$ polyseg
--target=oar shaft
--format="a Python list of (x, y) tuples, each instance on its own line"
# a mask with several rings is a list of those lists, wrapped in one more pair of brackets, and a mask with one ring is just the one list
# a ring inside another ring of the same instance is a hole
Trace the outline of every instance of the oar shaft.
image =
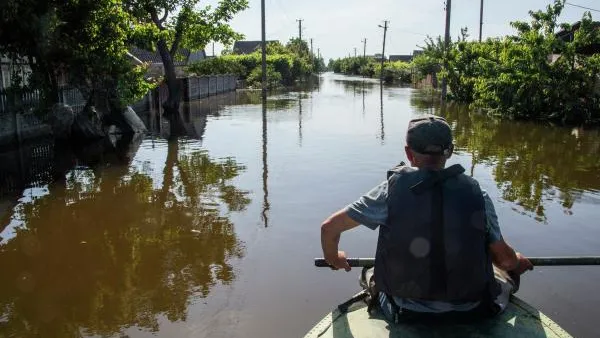
[(600, 265), (600, 257), (596, 256), (581, 256), (579, 257), (534, 257), (528, 258), (534, 266), (564, 266), (587, 265)]
[[(528, 258), (534, 266), (566, 266), (589, 265), (600, 265), (600, 256), (582, 256), (578, 257), (530, 257)], [(374, 265), (375, 259), (373, 258), (348, 258), (347, 261), (351, 267), (370, 267)], [(322, 258), (316, 258), (314, 264), (318, 267), (329, 267), (329, 264)]]

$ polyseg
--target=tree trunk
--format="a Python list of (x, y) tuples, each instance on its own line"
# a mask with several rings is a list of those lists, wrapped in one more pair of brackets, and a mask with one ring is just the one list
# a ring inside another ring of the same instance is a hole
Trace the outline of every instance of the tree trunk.
[(165, 41), (161, 39), (157, 42), (157, 47), (162, 59), (168, 91), (168, 96), (167, 101), (162, 104), (167, 118), (171, 119), (171, 117), (177, 116), (179, 112), (180, 98), (180, 84), (177, 78), (174, 65), (173, 58), (169, 50)]

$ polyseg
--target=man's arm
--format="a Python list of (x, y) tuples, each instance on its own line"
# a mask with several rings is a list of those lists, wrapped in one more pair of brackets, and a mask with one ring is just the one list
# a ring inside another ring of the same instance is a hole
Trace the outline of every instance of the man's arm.
[(493, 202), (486, 191), (482, 191), (484, 199), (486, 216), (488, 239), (488, 246), (494, 265), (505, 271), (521, 274), (528, 270), (532, 270), (533, 266), (527, 258), (521, 254), (516, 252), (503, 238), (500, 229), (498, 219)]
[(338, 247), (341, 233), (356, 227), (360, 224), (348, 216), (345, 208), (332, 215), (321, 224), (321, 240), (322, 248), (325, 260), (334, 267), (340, 269), (344, 269), (349, 272), (351, 269), (347, 262), (344, 251), (338, 251)]

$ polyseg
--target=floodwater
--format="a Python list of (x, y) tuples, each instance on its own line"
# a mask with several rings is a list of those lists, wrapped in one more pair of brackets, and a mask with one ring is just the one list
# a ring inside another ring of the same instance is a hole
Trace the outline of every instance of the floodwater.
[[(24, 145), (19, 150), (0, 154), (0, 272), (0, 337), (301, 337), (327, 312), (359, 289), (357, 269), (349, 273), (313, 268), (313, 258), (320, 256), (320, 224), (328, 215), (351, 202), (386, 178), (386, 170), (403, 160), (404, 135), (409, 119), (429, 113), (446, 116), (456, 133), (457, 152), (449, 164), (461, 163), (493, 198), (505, 239), (528, 256), (600, 255), (600, 131), (496, 120), (457, 105), (441, 108), (428, 94), (410, 88), (380, 87), (375, 81), (324, 74), (316, 85), (306, 90), (270, 95), (264, 111), (258, 92), (240, 91), (185, 105), (178, 128), (171, 128), (157, 113), (145, 112), (144, 119), (154, 132), (151, 136), (117, 139), (73, 148), (44, 143)], [(600, 267), (538, 267), (523, 277), (519, 296), (546, 313), (576, 337), (596, 337), (600, 302)], [(377, 232), (359, 228), (342, 236), (341, 248), (351, 256), (373, 256)]]

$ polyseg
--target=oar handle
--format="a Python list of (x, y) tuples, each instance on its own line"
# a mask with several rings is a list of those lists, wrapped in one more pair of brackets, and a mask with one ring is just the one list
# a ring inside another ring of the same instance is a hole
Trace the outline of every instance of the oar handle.
[[(589, 265), (600, 265), (600, 256), (581, 256), (577, 257), (532, 257), (528, 258), (534, 266), (566, 266)], [(369, 267), (374, 266), (375, 260), (374, 258), (348, 258), (347, 261), (351, 267)], [(331, 267), (323, 258), (315, 258), (314, 263), (316, 267)]]

